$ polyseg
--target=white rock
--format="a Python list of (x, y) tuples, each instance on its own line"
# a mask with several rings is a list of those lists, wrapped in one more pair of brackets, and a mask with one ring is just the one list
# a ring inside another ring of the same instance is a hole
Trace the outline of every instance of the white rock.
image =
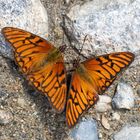
[(5, 125), (9, 123), (13, 120), (13, 116), (12, 113), (4, 110), (0, 110), (0, 123), (1, 125)]
[[(2, 28), (6, 26), (11, 26), (21, 28), (25, 30), (29, 31), (42, 36), (46, 36), (46, 35), (48, 32), (48, 19), (47, 12), (41, 3), (40, 0), (1, 0), (0, 3), (0, 28)], [(0, 39), (0, 52), (7, 57), (12, 58), (12, 55), (9, 53), (11, 52), (4, 40), (5, 39)]]
[(120, 82), (117, 87), (117, 90), (114, 97), (112, 101), (113, 106), (118, 109), (130, 109), (134, 107), (134, 95), (133, 90), (131, 86), (123, 82)]
[[(90, 1), (83, 3), (85, 4), (73, 6), (68, 15), (71, 19), (75, 21), (74, 24), (75, 29), (70, 33), (75, 32), (77, 29), (81, 36), (79, 37), (77, 34), (77, 41), (78, 39), (81, 43), (83, 43), (83, 39), (86, 35), (90, 35), (91, 37), (86, 42), (83, 49), (88, 49), (93, 55), (97, 49), (101, 53), (119, 51), (124, 51), (128, 50), (132, 52), (136, 52), (138, 54), (140, 50), (140, 15), (139, 16), (140, 10), (140, 4), (139, 0), (136, 0), (132, 2), (131, 0), (125, 0), (119, 1), (121, 0), (110, 1), (106, 0), (101, 2), (102, 1), (93, 0), (95, 1)], [(87, 54), (87, 50), (83, 52)], [(79, 49), (79, 46), (76, 47)]]
[(80, 122), (79, 123), (74, 129), (72, 129), (70, 136), (72, 140), (98, 140), (97, 126), (96, 121), (92, 119), (87, 119), (89, 120), (85, 120)]
[(111, 109), (111, 97), (110, 97), (106, 95), (102, 95), (100, 96), (99, 94), (99, 100), (95, 106), (96, 111), (101, 112), (105, 112)]
[(103, 126), (103, 127), (109, 130), (110, 129), (110, 125), (107, 119), (103, 114), (102, 117), (101, 122)]
[(120, 120), (120, 115), (116, 112), (115, 111), (112, 115), (112, 120)]
[(136, 126), (132, 126), (126, 125), (128, 126), (123, 127), (121, 131), (114, 135), (114, 140), (140, 140), (140, 127)]

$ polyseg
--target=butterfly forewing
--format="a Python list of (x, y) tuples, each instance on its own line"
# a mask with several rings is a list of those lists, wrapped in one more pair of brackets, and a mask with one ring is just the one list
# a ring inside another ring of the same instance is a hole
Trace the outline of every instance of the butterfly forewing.
[(93, 85), (96, 86), (97, 86), (99, 90), (98, 91), (97, 90), (98, 94), (102, 94), (112, 83), (115, 80), (117, 75), (124, 69), (129, 66), (134, 59), (134, 54), (129, 52), (118, 52), (116, 53), (108, 54), (100, 56), (94, 59), (90, 59), (83, 62), (85, 69), (86, 67), (87, 72), (94, 80), (96, 84)]
[(62, 112), (65, 106), (66, 98), (66, 73), (63, 58), (61, 54), (57, 54), (59, 55), (58, 59), (54, 59), (54, 63), (53, 60), (47, 61), (48, 57), (48, 55), (56, 49), (55, 47), (46, 40), (40, 37), (29, 32), (25, 31), (21, 29), (10, 27), (6, 27), (2, 29), (2, 32), (7, 41), (9, 42), (14, 49), (15, 60), (25, 76), (35, 87), (37, 89), (47, 96), (53, 107), (56, 111), (61, 112)]
[(82, 68), (82, 72), (83, 71), (81, 75), (81, 70), (79, 71), (76, 70), (73, 74), (72, 80), (67, 103), (66, 112), (66, 120), (69, 127), (73, 127), (77, 122), (79, 118), (83, 113), (84, 111), (88, 109), (95, 104), (98, 100), (98, 94), (102, 94), (112, 83), (116, 78), (117, 75), (124, 69), (128, 66), (130, 65), (134, 58), (134, 54), (133, 54), (129, 52), (118, 52), (120, 53), (115, 53), (103, 55), (98, 57), (89, 59), (81, 63), (77, 69), (79, 69), (80, 66)]

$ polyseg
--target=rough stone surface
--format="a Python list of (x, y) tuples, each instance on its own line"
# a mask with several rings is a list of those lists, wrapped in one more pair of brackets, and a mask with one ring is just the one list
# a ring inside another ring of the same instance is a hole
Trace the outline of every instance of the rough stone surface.
[(68, 15), (72, 21), (76, 21), (74, 23), (75, 30), (79, 30), (80, 34), (82, 34), (80, 38), (77, 36), (78, 40), (82, 43), (84, 39), (85, 35), (89, 35), (89, 37), (84, 45), (84, 48), (87, 49), (85, 52), (86, 54), (89, 49), (93, 55), (97, 49), (98, 53), (100, 53), (116, 51), (128, 51), (134, 52), (138, 55), (140, 51), (140, 21), (139, 23), (140, 15), (139, 17), (140, 9), (140, 1), (138, 0), (130, 1), (132, 0), (121, 0), (123, 1), (117, 0), (115, 1), (111, 0), (99, 1), (95, 0), (82, 4), (84, 5), (77, 5), (73, 7), (70, 11)]
[(96, 121), (92, 119), (87, 119), (89, 120), (81, 121), (77, 127), (71, 131), (71, 139), (74, 140), (98, 140), (97, 127)]
[(114, 97), (112, 102), (114, 107), (116, 107), (118, 109), (130, 109), (134, 107), (134, 95), (133, 90), (131, 86), (123, 82), (120, 82), (117, 87), (117, 90)]
[(132, 126), (126, 125), (128, 126), (123, 127), (120, 132), (119, 131), (116, 135), (115, 133), (114, 140), (125, 140), (123, 139), (128, 140), (134, 140), (132, 139), (136, 140), (140, 140), (140, 127), (136, 126)]
[[(44, 7), (41, 3), (40, 0), (1, 0), (0, 3), (0, 20), (1, 18), (0, 25), (0, 29), (6, 26), (11, 26), (21, 28), (25, 30), (29, 31), (42, 36), (46, 36), (48, 33), (48, 17), (47, 12)], [(0, 52), (7, 57), (12, 58), (11, 49), (9, 49), (3, 38), (2, 39), (0, 35)]]

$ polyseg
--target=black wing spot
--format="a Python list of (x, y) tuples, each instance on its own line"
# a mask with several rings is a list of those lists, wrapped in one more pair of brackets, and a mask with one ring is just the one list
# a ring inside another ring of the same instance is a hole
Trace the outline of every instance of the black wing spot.
[(44, 41), (40, 39), (37, 41), (35, 42), (37, 43), (42, 43)]
[(99, 57), (95, 59), (100, 62), (101, 63), (102, 63), (101, 59)]

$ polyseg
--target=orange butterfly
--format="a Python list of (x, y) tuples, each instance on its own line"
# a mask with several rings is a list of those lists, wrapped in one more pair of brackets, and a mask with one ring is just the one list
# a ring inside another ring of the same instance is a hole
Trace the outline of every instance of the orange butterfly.
[(91, 58), (79, 64), (79, 60), (75, 61), (74, 66), (75, 70), (72, 75), (72, 79), (69, 88), (67, 103), (66, 102), (66, 93), (67, 89), (66, 82), (66, 72), (63, 58), (61, 54), (64, 50), (63, 46), (57, 49), (47, 41), (39, 37), (28, 32), (24, 31), (20, 29), (9, 27), (5, 27), (2, 31), (5, 37), (13, 46), (17, 63), (21, 68), (23, 72), (26, 76), (28, 80), (32, 82), (35, 87), (40, 91), (47, 95), (52, 105), (58, 112), (62, 112), (66, 103), (66, 120), (69, 127), (73, 127), (77, 122), (81, 115), (98, 101), (98, 94), (102, 94), (112, 83), (115, 79), (118, 73), (131, 64), (134, 58), (134, 54), (127, 52), (122, 52), (103, 55), (95, 58)]
[(71, 86), (70, 86), (68, 98), (66, 108), (66, 120), (69, 127), (73, 127), (77, 122), (79, 118), (83, 113), (84, 111), (88, 109), (95, 104), (98, 100), (99, 99), (98, 94), (103, 94), (103, 93), (112, 83), (116, 78), (117, 74), (125, 68), (130, 65), (134, 58), (134, 54), (133, 54), (129, 52), (116, 52), (118, 53), (113, 53), (100, 56), (99, 56), (95, 58), (91, 58), (81, 63), (78, 61), (75, 62), (75, 70), (72, 75)]
[(40, 37), (29, 32), (25, 31), (21, 29), (10, 27), (6, 27), (2, 29), (2, 33), (6, 39), (12, 46), (14, 49), (14, 56), (16, 61), (18, 65), (21, 69), (23, 73), (26, 77), (36, 88), (47, 96), (54, 109), (58, 112), (62, 112), (64, 109), (66, 102), (66, 94), (67, 90), (66, 81), (66, 72), (64, 64), (64, 60), (62, 55), (61, 52), (63, 52), (65, 48), (66, 47), (62, 46), (58, 49), (56, 48), (46, 40)]

